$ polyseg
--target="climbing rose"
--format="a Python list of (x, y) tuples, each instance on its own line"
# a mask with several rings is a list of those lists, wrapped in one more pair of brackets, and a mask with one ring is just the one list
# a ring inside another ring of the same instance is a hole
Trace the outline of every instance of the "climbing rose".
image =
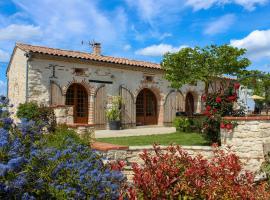
[(221, 97), (217, 96), (219, 97), (216, 97), (216, 101), (217, 103), (221, 103), (222, 100)]
[(211, 110), (211, 106), (207, 105), (209, 106), (206, 106), (206, 110), (209, 111)]
[(225, 128), (225, 124), (223, 123), (221, 123), (220, 126), (221, 129), (224, 129)]
[(233, 95), (228, 97), (228, 100), (231, 101), (235, 101), (237, 97), (237, 94), (234, 93)]
[(234, 83), (234, 87), (236, 91), (237, 90), (240, 88), (240, 83)]
[(206, 100), (206, 96), (204, 94), (201, 98), (201, 99), (204, 103)]
[(233, 129), (233, 125), (231, 123), (227, 123), (229, 124), (226, 124), (226, 129), (230, 130)]

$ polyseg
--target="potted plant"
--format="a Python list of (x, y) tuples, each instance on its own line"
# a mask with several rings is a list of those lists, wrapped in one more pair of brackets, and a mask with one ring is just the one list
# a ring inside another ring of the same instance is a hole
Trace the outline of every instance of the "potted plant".
[(121, 111), (121, 101), (122, 103), (121, 97), (117, 96), (114, 96), (113, 98), (111, 107), (107, 109), (106, 114), (107, 120), (108, 118), (109, 125), (109, 129), (112, 130), (120, 130), (121, 123), (120, 119)]

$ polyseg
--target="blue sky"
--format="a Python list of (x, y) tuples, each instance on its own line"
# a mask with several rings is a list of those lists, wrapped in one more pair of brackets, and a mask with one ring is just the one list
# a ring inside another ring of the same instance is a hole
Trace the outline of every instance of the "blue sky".
[(270, 72), (270, 0), (136, 0), (46, 0), (0, 0), (0, 93), (5, 93), (6, 84), (5, 69), (11, 53), (16, 42), (21, 42), (52, 47), (86, 51), (92, 51), (87, 45), (81, 45), (81, 40), (90, 41), (94, 40), (102, 43), (102, 54), (158, 62), (162, 59), (162, 55), (169, 51), (174, 52), (186, 46), (203, 46), (213, 44), (230, 44), (234, 46), (248, 49), (247, 57), (252, 61), (251, 69), (257, 69)]

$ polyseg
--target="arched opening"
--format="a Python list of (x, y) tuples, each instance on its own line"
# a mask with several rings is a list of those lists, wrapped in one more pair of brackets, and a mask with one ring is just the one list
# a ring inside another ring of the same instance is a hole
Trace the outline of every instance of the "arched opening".
[(88, 94), (86, 89), (80, 84), (71, 84), (67, 90), (66, 95), (66, 100), (65, 104), (68, 105), (72, 105), (74, 110), (73, 109), (74, 117), (74, 123), (88, 123)]
[(194, 98), (191, 92), (189, 92), (186, 96), (185, 107), (185, 111), (188, 116), (192, 116), (194, 113)]
[(136, 125), (152, 125), (157, 124), (158, 119), (157, 110), (157, 100), (155, 95), (151, 90), (144, 88), (146, 89), (141, 90), (136, 99)]

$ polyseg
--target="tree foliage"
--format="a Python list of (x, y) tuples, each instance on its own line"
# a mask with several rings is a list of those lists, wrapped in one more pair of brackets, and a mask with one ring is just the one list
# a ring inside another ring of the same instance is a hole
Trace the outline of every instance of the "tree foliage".
[(197, 81), (201, 81), (205, 83), (206, 87), (206, 94), (208, 87), (209, 83), (218, 77), (225, 75), (231, 75), (235, 76), (242, 72), (246, 67), (250, 65), (250, 61), (244, 57), (246, 50), (244, 49), (240, 49), (227, 45), (223, 45), (219, 46), (215, 45), (210, 45), (212, 46), (190, 48), (190, 47), (181, 49), (179, 52), (173, 53), (169, 53), (165, 54), (162, 62), (161, 63), (162, 68), (165, 70), (165, 78), (171, 82), (172, 87), (179, 88), (186, 84), (196, 83)]
[(241, 84), (246, 86), (247, 88), (252, 89), (254, 95), (258, 95), (264, 97), (265, 97), (265, 102), (269, 104), (270, 104), (270, 73), (263, 72), (258, 70), (244, 70), (240, 75), (239, 73), (238, 79), (240, 80)]

